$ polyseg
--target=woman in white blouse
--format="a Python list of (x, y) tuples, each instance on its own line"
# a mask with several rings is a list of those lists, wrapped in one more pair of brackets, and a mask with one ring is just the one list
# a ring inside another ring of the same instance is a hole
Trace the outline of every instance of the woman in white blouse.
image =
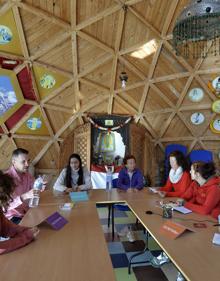
[(92, 186), (91, 181), (90, 174), (87, 168), (86, 167), (82, 167), (82, 163), (81, 159), (79, 155), (74, 153), (69, 158), (69, 159), (67, 167), (62, 170), (53, 187), (55, 190), (60, 191), (70, 192), (71, 191), (78, 191), (87, 190), (91, 188)]

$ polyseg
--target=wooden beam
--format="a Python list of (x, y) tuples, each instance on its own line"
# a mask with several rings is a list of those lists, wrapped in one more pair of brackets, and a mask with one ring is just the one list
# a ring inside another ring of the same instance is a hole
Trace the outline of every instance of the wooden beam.
[(72, 35), (72, 49), (73, 71), (75, 79), (74, 87), (75, 101), (76, 104), (75, 109), (79, 110), (80, 106), (79, 92), (79, 88), (78, 71), (78, 62), (77, 45), (77, 39), (76, 32), (73, 32)]
[(159, 138), (158, 141), (163, 142), (174, 142), (181, 141), (179, 142), (184, 141), (192, 141), (196, 138), (192, 137), (188, 137), (188, 136), (186, 137), (171, 137)]
[(121, 10), (119, 13), (118, 25), (116, 35), (115, 41), (115, 45), (114, 47), (116, 56), (115, 57), (113, 60), (111, 75), (110, 93), (108, 107), (108, 114), (110, 114), (112, 113), (113, 103), (114, 94), (116, 78), (117, 73), (118, 57), (117, 55), (119, 51), (121, 43), (123, 31), (124, 23), (125, 22), (126, 10), (122, 9)]
[[(208, 104), (200, 104), (196, 105), (196, 110), (200, 110), (211, 109), (211, 105), (210, 103)], [(181, 106), (179, 109), (179, 111), (188, 111), (195, 110), (195, 105), (189, 105), (187, 106)]]
[(29, 59), (29, 52), (26, 41), (23, 28), (18, 7), (14, 6), (13, 9), (13, 13), (17, 28), (20, 41), (23, 54), (24, 54), (25, 59)]
[(47, 136), (30, 135), (15, 134), (12, 134), (13, 138), (18, 139), (25, 139), (36, 140), (36, 141), (38, 140), (47, 141), (51, 140), (51, 137)]
[(107, 53), (111, 53), (113, 56), (114, 54), (115, 53), (113, 49), (99, 40), (95, 38), (90, 35), (89, 35), (82, 31), (77, 31), (77, 34), (80, 38), (84, 39), (92, 44), (97, 47), (107, 52)]
[(137, 4), (141, 2), (143, 2), (143, 0), (128, 0), (128, 2), (127, 0), (125, 4), (129, 6)]
[(153, 57), (153, 58), (149, 71), (148, 75), (148, 79), (146, 80), (146, 84), (144, 88), (143, 94), (142, 95), (138, 112), (139, 112), (140, 115), (143, 111), (145, 104), (147, 96), (149, 91), (150, 83), (149, 81), (153, 76), (157, 63), (162, 47), (163, 43), (163, 40), (161, 40), (155, 53)]
[(43, 104), (42, 102), (41, 106), (44, 108), (49, 109), (56, 111), (64, 112), (65, 113), (72, 114), (72, 110), (71, 108), (67, 108), (62, 106), (62, 107), (57, 105), (49, 104)]
[(61, 19), (46, 11), (39, 8), (35, 7), (34, 6), (27, 3), (22, 2), (18, 1), (17, 0), (16, 4), (18, 7), (23, 9), (29, 12), (50, 22), (63, 28), (67, 30), (70, 30), (71, 27), (69, 23)]
[(5, 13), (15, 5), (16, 4), (11, 1), (6, 1), (5, 3), (1, 5), (0, 10), (0, 16), (4, 15)]
[(181, 73), (177, 73), (164, 76), (158, 77), (156, 77), (150, 80), (151, 83), (158, 83), (166, 81), (174, 80), (179, 79), (186, 77), (188, 77), (192, 74), (189, 72), (179, 72)]

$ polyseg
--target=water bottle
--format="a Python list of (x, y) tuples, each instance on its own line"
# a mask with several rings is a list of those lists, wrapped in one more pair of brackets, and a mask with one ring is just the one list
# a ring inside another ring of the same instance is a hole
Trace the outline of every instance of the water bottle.
[(112, 187), (112, 173), (109, 169), (106, 174), (106, 189), (107, 193), (109, 191), (111, 191)]
[(29, 207), (34, 208), (32, 207), (37, 207), (39, 205), (40, 195), (39, 193), (42, 188), (43, 184), (43, 179), (40, 175), (35, 181), (33, 185), (33, 189), (39, 192), (35, 192), (33, 197), (31, 199), (30, 197), (29, 203)]

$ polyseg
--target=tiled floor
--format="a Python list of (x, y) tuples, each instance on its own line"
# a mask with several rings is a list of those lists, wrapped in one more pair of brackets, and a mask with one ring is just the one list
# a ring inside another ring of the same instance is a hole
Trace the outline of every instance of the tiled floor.
[[(154, 268), (149, 264), (149, 260), (152, 254), (156, 256), (161, 252), (160, 248), (154, 240), (150, 236), (149, 241), (149, 247), (151, 252), (148, 251), (134, 259), (135, 263), (137, 261), (146, 262), (141, 264), (135, 265), (134, 264), (132, 272), (129, 276), (128, 271), (128, 261), (131, 256), (139, 251), (143, 250), (145, 246), (146, 234), (144, 234), (142, 226), (140, 224), (136, 225), (136, 219), (132, 212), (128, 211), (124, 212), (115, 210), (115, 238), (112, 243), (111, 229), (111, 225), (109, 229), (107, 223), (108, 209), (105, 207), (97, 207), (98, 211), (103, 230), (108, 247), (109, 252), (112, 262), (116, 276), (117, 281), (143, 281), (147, 280), (150, 281), (175, 281), (177, 272), (175, 267), (170, 263), (165, 265), (161, 268)], [(131, 227), (134, 232), (135, 236), (135, 243), (130, 243), (126, 237), (118, 237), (117, 232), (121, 231), (126, 225)]]

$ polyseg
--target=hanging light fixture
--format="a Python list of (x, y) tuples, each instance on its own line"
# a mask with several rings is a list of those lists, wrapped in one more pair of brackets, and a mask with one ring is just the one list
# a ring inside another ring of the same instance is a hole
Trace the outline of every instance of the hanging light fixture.
[(126, 72), (124, 71), (122, 71), (119, 77), (120, 79), (122, 88), (125, 89), (126, 88), (126, 84), (128, 79), (128, 76)]
[(177, 20), (173, 32), (173, 45), (177, 55), (180, 55), (186, 58), (193, 58), (195, 59), (205, 57), (209, 54), (215, 56), (220, 55), (220, 0), (192, 0), (188, 6), (184, 8), (184, 9)]
[[(128, 80), (128, 76), (125, 70), (125, 66), (123, 62), (123, 69), (119, 77), (119, 78), (121, 82), (121, 86), (124, 90), (126, 88), (126, 84)], [(123, 5), (123, 7), (122, 7), (124, 11), (124, 23), (125, 21), (125, 20), (127, 9), (128, 8), (127, 5)], [(124, 42), (125, 40), (125, 31), (124, 33)]]

